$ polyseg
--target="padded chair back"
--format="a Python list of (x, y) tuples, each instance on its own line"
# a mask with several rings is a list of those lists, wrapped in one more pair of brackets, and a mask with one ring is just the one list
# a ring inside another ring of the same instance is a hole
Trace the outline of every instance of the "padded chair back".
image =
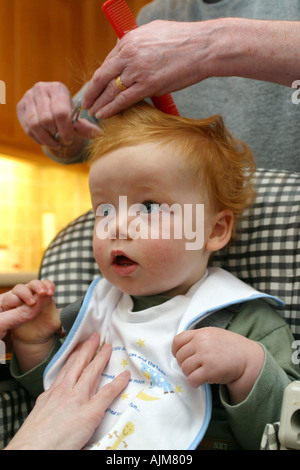
[[(266, 292), (282, 299), (287, 306), (282, 313), (290, 327), (296, 339), (300, 339), (300, 174), (280, 171), (259, 169), (256, 173), (256, 183), (257, 195), (255, 203), (244, 215), (238, 229), (236, 240), (215, 255), (209, 264), (222, 267), (262, 292)], [(40, 271), (40, 279), (51, 279), (56, 285), (56, 291), (55, 295), (58, 308), (73, 302), (85, 293), (93, 278), (101, 276), (93, 255), (92, 241), (94, 220), (93, 211), (88, 211), (70, 224), (59, 233), (45, 252)]]

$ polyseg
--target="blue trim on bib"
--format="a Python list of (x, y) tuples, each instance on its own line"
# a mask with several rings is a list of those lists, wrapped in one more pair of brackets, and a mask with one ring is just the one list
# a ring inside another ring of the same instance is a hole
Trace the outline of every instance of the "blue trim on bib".
[(258, 299), (264, 299), (272, 301), (271, 303), (276, 305), (279, 308), (284, 308), (285, 304), (282, 300), (268, 294), (258, 293), (246, 298), (242, 298), (231, 302), (225, 303), (217, 307), (218, 308), (214, 307), (213, 308), (205, 311), (195, 317), (185, 326), (184, 331), (185, 331), (191, 328), (194, 324), (198, 322), (200, 318), (204, 317), (219, 310), (225, 309), (226, 308), (230, 306), (251, 301)]
[[(215, 307), (206, 311), (202, 312), (195, 317), (185, 326), (184, 331), (188, 330), (190, 328), (196, 324), (202, 318), (218, 310), (221, 310), (232, 305), (241, 303), (252, 300), (259, 299), (264, 299), (270, 300), (278, 306), (278, 307), (283, 308), (285, 304), (282, 300), (267, 294), (260, 294), (258, 293), (244, 299), (240, 299), (236, 301), (226, 303), (220, 306), (216, 309)], [(205, 434), (211, 419), (212, 409), (212, 399), (211, 388), (209, 384), (205, 383), (204, 385), (205, 387), (206, 403), (205, 416), (198, 434), (188, 448), (188, 450), (195, 450), (202, 440)]]
[(211, 388), (209, 384), (205, 383), (204, 385), (205, 389), (205, 415), (199, 431), (197, 435), (194, 440), (187, 449), (188, 450), (195, 450), (201, 442), (206, 432), (211, 419), (212, 409), (212, 399)]

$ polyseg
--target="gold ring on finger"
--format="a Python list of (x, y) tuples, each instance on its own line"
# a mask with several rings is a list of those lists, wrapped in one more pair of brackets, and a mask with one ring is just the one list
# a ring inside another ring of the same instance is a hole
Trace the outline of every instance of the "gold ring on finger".
[(127, 89), (127, 88), (123, 83), (120, 77), (121, 76), (117, 76), (115, 80), (116, 84), (119, 89), (119, 90), (123, 91)]

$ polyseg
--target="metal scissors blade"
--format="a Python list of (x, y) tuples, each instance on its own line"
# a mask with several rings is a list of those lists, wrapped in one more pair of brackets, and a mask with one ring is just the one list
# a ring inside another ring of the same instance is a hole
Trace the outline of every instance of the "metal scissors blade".
[(81, 101), (78, 101), (71, 115), (72, 122), (73, 124), (78, 120), (81, 110)]
[[(78, 100), (76, 104), (74, 109), (70, 116), (72, 121), (72, 124), (76, 123), (80, 115), (81, 109), (81, 100)], [(55, 135), (54, 134), (54, 139), (57, 141), (59, 141), (59, 135), (57, 131)]]

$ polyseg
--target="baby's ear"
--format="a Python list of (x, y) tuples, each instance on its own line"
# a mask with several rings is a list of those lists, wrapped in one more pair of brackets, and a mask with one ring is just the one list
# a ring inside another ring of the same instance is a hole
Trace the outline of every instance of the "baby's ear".
[(231, 210), (225, 209), (216, 214), (213, 226), (209, 237), (206, 244), (206, 250), (212, 252), (217, 251), (227, 245), (231, 238), (232, 234), (232, 229), (234, 220), (234, 216)]

